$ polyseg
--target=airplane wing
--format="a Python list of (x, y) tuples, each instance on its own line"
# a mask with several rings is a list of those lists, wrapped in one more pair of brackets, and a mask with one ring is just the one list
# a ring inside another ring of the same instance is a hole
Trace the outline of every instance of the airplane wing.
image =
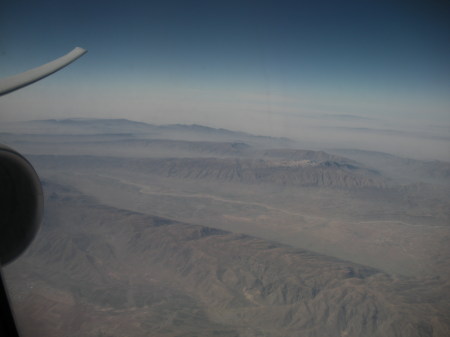
[(48, 76), (66, 66), (74, 61), (80, 57), (87, 52), (84, 48), (76, 47), (72, 51), (65, 55), (55, 60), (43, 65), (11, 77), (0, 79), (0, 96), (4, 95), (26, 86)]
[[(2, 221), (0, 225), (0, 336), (6, 336), (19, 337), (19, 335), (11, 308), (1, 272), (2, 267), (16, 258), (24, 251), (34, 238), (41, 222), (43, 211), (43, 197), (41, 184), (38, 176), (29, 162), (17, 152), (0, 143), (0, 205)], [(87, 52), (83, 48), (77, 47), (69, 53), (51, 62), (17, 75), (8, 78), (0, 79), (0, 96), (4, 95), (26, 86), (54, 73), (77, 59)]]

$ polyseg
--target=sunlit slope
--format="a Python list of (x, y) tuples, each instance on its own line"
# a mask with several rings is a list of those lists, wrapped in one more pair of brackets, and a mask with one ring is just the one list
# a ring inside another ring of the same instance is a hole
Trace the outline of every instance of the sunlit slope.
[[(76, 336), (172, 336), (292, 336), (446, 336), (450, 328), (447, 292), (443, 281), (429, 279), (426, 283), (391, 277), (377, 270), (304, 250), (294, 249), (272, 242), (202, 226), (197, 226), (102, 205), (68, 187), (56, 185), (46, 182), (47, 210), (44, 225), (37, 239), (24, 257), (6, 269), (19, 322), (23, 322), (25, 336), (58, 336), (70, 334)], [(214, 218), (209, 221), (214, 227)]]

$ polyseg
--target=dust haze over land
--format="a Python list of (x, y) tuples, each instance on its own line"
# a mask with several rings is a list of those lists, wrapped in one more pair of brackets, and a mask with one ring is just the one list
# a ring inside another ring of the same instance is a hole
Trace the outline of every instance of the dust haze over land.
[[(380, 152), (338, 149), (326, 151), (312, 151), (287, 138), (266, 137), (195, 125), (178, 124), (158, 126), (124, 120), (75, 119), (22, 122), (1, 130), (1, 141), (26, 154), (45, 183), (48, 211), (42, 232), (30, 251), (10, 268), (7, 277), (13, 281), (19, 312), (45, 322), (51, 318), (51, 311), (32, 309), (54, 305), (61, 309), (61, 319), (85, 310), (96, 317), (95, 324), (86, 317), (86, 324), (71, 322), (82, 337), (96, 334), (142, 336), (150, 329), (162, 336), (189, 335), (257, 336), (262, 333), (268, 336), (286, 336), (297, 334), (308, 336), (446, 336), (449, 330), (449, 304), (450, 218), (450, 163), (403, 158)], [(107, 327), (111, 317), (137, 323), (138, 328)], [(63, 324), (52, 332), (36, 322), (43, 335), (60, 335), (65, 328)]]

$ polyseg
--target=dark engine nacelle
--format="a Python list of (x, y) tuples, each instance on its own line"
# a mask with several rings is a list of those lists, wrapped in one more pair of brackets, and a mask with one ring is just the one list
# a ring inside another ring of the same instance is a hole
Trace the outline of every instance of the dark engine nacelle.
[(0, 266), (3, 266), (18, 257), (28, 246), (32, 241), (38, 231), (43, 215), (43, 194), (41, 184), (38, 176), (31, 164), (20, 154), (7, 146), (0, 144)]

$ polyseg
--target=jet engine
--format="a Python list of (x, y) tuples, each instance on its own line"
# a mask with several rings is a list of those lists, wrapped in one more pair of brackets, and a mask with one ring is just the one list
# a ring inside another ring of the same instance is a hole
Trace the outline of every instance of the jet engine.
[(36, 235), (43, 216), (43, 194), (41, 184), (38, 175), (28, 160), (23, 157), (20, 153), (4, 145), (0, 144), (0, 253), (0, 265), (3, 266), (18, 257), (28, 246)]

